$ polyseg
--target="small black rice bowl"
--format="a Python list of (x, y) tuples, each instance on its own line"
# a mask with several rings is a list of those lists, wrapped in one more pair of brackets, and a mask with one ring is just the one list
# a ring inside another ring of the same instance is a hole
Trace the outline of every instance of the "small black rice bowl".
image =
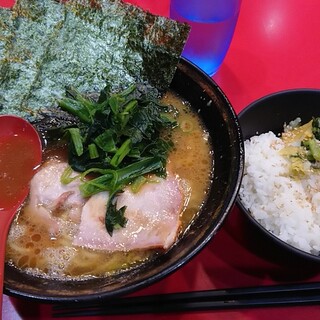
[(21, 271), (9, 265), (5, 267), (4, 293), (14, 296), (42, 302), (53, 303), (88, 302), (103, 300), (130, 293), (162, 279), (175, 271), (191, 259), (210, 241), (214, 238), (234, 204), (239, 190), (243, 171), (243, 144), (240, 127), (235, 113), (227, 98), (213, 80), (196, 67), (185, 60), (181, 60), (173, 80), (171, 89), (192, 105), (198, 113), (210, 135), (213, 149), (213, 177), (211, 186), (200, 212), (180, 239), (166, 252), (140, 266), (111, 276), (79, 281), (64, 281), (52, 279), (43, 279)]
[[(302, 124), (308, 122), (314, 117), (320, 116), (320, 90), (310, 89), (293, 89), (279, 92), (266, 96), (252, 103), (244, 109), (238, 115), (244, 141), (254, 136), (271, 131), (277, 135), (283, 132), (284, 125), (299, 117)], [(286, 243), (270, 232), (259, 223), (245, 207), (241, 200), (240, 196), (237, 197), (237, 205), (244, 214), (253, 230), (252, 232), (258, 235), (260, 243), (264, 248), (260, 247), (260, 253), (264, 252), (264, 255), (279, 258), (283, 261), (307, 262), (314, 263), (320, 263), (320, 257), (306, 252), (296, 248)], [(271, 255), (266, 251), (273, 252)]]

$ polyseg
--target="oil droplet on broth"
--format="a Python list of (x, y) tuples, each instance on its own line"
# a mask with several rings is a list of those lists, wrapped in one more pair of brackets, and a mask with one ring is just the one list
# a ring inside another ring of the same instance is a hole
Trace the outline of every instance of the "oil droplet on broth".
[(35, 245), (31, 242), (29, 242), (26, 244), (26, 248), (33, 248), (34, 246)]
[(33, 234), (31, 237), (32, 241), (37, 242), (39, 242), (41, 239), (41, 235), (39, 234)]

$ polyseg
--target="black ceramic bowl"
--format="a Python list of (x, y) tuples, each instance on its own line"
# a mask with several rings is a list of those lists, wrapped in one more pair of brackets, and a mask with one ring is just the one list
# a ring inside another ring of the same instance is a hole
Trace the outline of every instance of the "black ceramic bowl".
[[(320, 90), (306, 89), (295, 89), (278, 92), (264, 97), (254, 102), (244, 109), (238, 116), (243, 135), (243, 140), (246, 140), (255, 135), (272, 131), (276, 134), (283, 132), (284, 123), (288, 123), (300, 116), (303, 124), (309, 121), (316, 116), (320, 116)], [(239, 195), (237, 200), (237, 204), (241, 210), (245, 215), (257, 233), (262, 235), (262, 242), (265, 242), (267, 250), (275, 250), (278, 257), (282, 256), (283, 260), (288, 259), (291, 261), (298, 258), (300, 261), (311, 262), (320, 262), (320, 257), (303, 251), (292, 246), (281, 240), (266, 229), (258, 222), (244, 206)]]
[(135, 269), (112, 276), (81, 281), (62, 281), (41, 279), (27, 274), (7, 265), (5, 269), (4, 293), (11, 295), (46, 302), (95, 301), (129, 293), (153, 283), (172, 273), (191, 259), (212, 239), (222, 224), (234, 204), (241, 181), (243, 170), (243, 145), (240, 128), (234, 111), (226, 97), (216, 84), (207, 76), (197, 68), (185, 60), (181, 60), (172, 83), (172, 89), (192, 104), (198, 112), (210, 134), (214, 152), (214, 176), (211, 187), (204, 205), (201, 211), (188, 230), (180, 240), (169, 250), (164, 254), (149, 262), (142, 265)]

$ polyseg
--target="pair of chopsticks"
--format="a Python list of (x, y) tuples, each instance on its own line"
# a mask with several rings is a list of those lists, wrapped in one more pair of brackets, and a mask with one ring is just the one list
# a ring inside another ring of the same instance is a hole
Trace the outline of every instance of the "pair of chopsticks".
[(74, 317), (87, 316), (133, 314), (182, 312), (245, 308), (264, 307), (291, 306), (320, 304), (320, 282), (313, 282), (311, 283), (300, 283), (280, 285), (249, 287), (186, 292), (154, 295), (119, 298), (93, 304), (71, 304), (57, 305), (53, 307), (53, 317), (57, 318), (62, 317)]

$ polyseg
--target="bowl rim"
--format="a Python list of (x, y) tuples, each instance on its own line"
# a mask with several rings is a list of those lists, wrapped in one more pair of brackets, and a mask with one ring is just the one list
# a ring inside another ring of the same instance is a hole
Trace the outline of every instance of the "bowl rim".
[(238, 113), (238, 116), (239, 122), (241, 117), (243, 117), (246, 113), (250, 112), (252, 108), (256, 107), (256, 105), (261, 103), (267, 100), (275, 98), (279, 96), (290, 95), (290, 94), (309, 93), (320, 93), (320, 88), (309, 88), (305, 87), (307, 88), (294, 88), (281, 90), (270, 93), (260, 97), (255, 100), (251, 102)]
[[(254, 218), (250, 212), (250, 210), (245, 207), (241, 199), (240, 191), (237, 196), (236, 203), (237, 206), (240, 210), (252, 224), (266, 236), (274, 243), (279, 245), (285, 250), (294, 254), (299, 257), (308, 261), (316, 263), (320, 263), (320, 253), (318, 256), (298, 248), (284, 241), (268, 230)], [(260, 104), (266, 101), (271, 100), (280, 96), (284, 96), (294, 94), (320, 94), (320, 89), (314, 88), (294, 88), (292, 89), (288, 89), (282, 90), (272, 93), (263, 96), (252, 102), (238, 113), (238, 118), (241, 125), (241, 118), (245, 116), (248, 113), (252, 112), (252, 110), (258, 107), (262, 108)], [(243, 142), (249, 138), (245, 139), (243, 136)], [(258, 133), (259, 135), (263, 133)]]

